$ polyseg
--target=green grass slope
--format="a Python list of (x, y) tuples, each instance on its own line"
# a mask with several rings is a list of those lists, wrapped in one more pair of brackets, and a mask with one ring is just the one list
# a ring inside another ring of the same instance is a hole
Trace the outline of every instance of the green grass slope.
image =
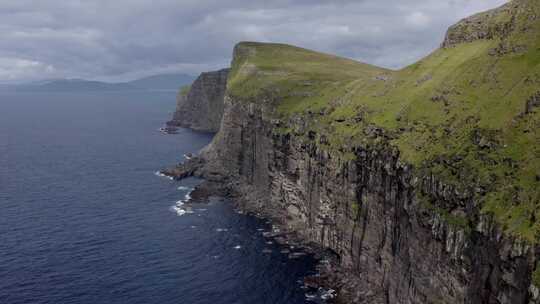
[(432, 173), (462, 189), (474, 189), (485, 213), (492, 213), (507, 232), (533, 242), (540, 241), (540, 83), (540, 0), (514, 0), (500, 8), (470, 17), (451, 27), (441, 48), (417, 63), (398, 71), (392, 71), (283, 44), (241, 43), (236, 47), (228, 87), (229, 94), (236, 98), (260, 102), (275, 100), (276, 115), (286, 119), (295, 116), (302, 117), (317, 134), (329, 138), (327, 149), (336, 149), (372, 140), (374, 127), (384, 138), (385, 143), (398, 147), (403, 159), (421, 170)]

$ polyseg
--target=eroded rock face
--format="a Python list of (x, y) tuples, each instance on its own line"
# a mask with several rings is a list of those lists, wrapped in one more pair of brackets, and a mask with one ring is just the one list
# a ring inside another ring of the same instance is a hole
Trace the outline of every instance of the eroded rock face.
[[(197, 173), (213, 182), (225, 184), (240, 208), (262, 214), (280, 224), (283, 230), (294, 232), (304, 243), (313, 243), (332, 250), (338, 258), (338, 266), (327, 267), (323, 275), (339, 293), (340, 300), (345, 303), (537, 303), (537, 288), (531, 284), (531, 272), (535, 265), (535, 250), (526, 244), (506, 237), (489, 217), (480, 214), (471, 193), (457, 190), (430, 176), (416, 176), (413, 169), (399, 161), (399, 151), (388, 147), (354, 147), (349, 152), (355, 157), (346, 159), (321, 149), (316, 135), (303, 136), (294, 132), (283, 134), (276, 133), (275, 123), (288, 123), (296, 130), (295, 122), (276, 122), (266, 107), (226, 97), (224, 115), (220, 130), (211, 145), (202, 152), (203, 166)], [(266, 100), (256, 104), (272, 104)]]
[(519, 9), (525, 6), (519, 3), (531, 0), (514, 0), (498, 8), (471, 16), (462, 20), (448, 29), (442, 48), (448, 48), (460, 43), (465, 43), (483, 39), (505, 38), (511, 31), (515, 30), (516, 24), (515, 20), (518, 14), (523, 13)]
[(531, 114), (534, 110), (536, 108), (540, 107), (540, 91), (538, 91), (532, 96), (528, 99), (526, 103), (525, 114)]
[(172, 120), (167, 124), (177, 126), (186, 127), (201, 131), (218, 132), (224, 108), (223, 101), (226, 89), (227, 80), (229, 69), (224, 69), (219, 71), (203, 73), (195, 80), (187, 94), (180, 92), (177, 97), (177, 107)]

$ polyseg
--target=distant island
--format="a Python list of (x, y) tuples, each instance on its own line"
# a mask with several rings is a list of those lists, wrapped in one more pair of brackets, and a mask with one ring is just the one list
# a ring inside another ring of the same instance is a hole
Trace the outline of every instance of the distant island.
[(4, 85), (0, 86), (0, 90), (9, 91), (44, 92), (59, 92), (82, 91), (115, 91), (138, 90), (170, 90), (177, 91), (179, 87), (192, 83), (195, 77), (185, 74), (162, 74), (142, 78), (127, 82), (123, 82), (113, 83), (80, 79), (54, 79), (37, 82), (20, 84)]

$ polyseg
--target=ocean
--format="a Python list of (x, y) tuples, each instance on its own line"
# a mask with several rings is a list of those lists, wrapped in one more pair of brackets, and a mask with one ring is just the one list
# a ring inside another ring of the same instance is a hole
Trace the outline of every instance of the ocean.
[(184, 129), (173, 135), (165, 135), (157, 131), (170, 116), (175, 104), (175, 92), (114, 92), (16, 93), (0, 92), (0, 304), (116, 303), (239, 304), (284, 304), (309, 303), (301, 282), (304, 275), (314, 274), (315, 260), (311, 255), (292, 260), (280, 246), (263, 236), (264, 231), (272, 230), (270, 224), (262, 220), (235, 212), (226, 200), (215, 200), (194, 206), (192, 213), (179, 216), (174, 209), (199, 181), (194, 179), (178, 182), (156, 175), (156, 171), (181, 161), (183, 154), (197, 152), (211, 140), (212, 134), (199, 133)]

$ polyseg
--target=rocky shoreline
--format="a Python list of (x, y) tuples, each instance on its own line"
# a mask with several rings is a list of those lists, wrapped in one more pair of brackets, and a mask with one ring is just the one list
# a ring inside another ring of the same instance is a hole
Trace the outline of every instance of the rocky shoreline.
[(272, 232), (265, 232), (263, 236), (282, 246), (289, 248), (281, 253), (288, 253), (290, 258), (296, 258), (305, 254), (311, 254), (317, 261), (316, 274), (304, 278), (304, 288), (320, 294), (325, 303), (350, 303), (350, 299), (339, 295), (336, 291), (340, 289), (343, 276), (338, 257), (332, 252), (316, 243), (305, 241), (296, 231), (289, 229), (285, 223), (271, 214), (260, 213), (260, 210), (251, 209), (245, 201), (245, 196), (237, 191), (238, 183), (228, 182), (214, 178), (207, 180), (208, 174), (204, 169), (205, 161), (197, 155), (173, 167), (162, 170), (159, 173), (178, 181), (192, 177), (200, 178), (204, 180), (191, 191), (189, 200), (184, 203), (188, 204), (192, 203), (197, 204), (208, 202), (213, 197), (225, 199), (232, 203), (232, 207), (239, 213), (267, 220), (273, 227)]

